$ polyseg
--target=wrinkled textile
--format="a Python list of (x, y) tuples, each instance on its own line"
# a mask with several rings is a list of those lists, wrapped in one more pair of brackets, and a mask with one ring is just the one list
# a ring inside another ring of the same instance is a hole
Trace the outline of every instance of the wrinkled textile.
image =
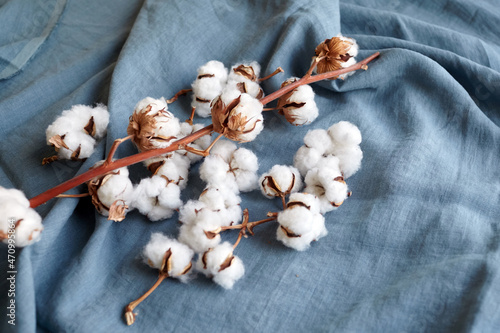
[[(2, 332), (371, 332), (500, 332), (500, 10), (496, 1), (381, 1), (377, 0), (248, 2), (237, 0), (193, 1), (40, 1), (9, 0), (0, 2), (0, 186), (19, 188), (30, 198), (88, 169), (95, 162), (103, 158), (115, 139), (125, 136), (128, 119), (136, 103), (146, 96), (171, 98), (178, 90), (189, 87), (199, 66), (214, 58), (229, 66), (243, 60), (259, 60), (264, 75), (281, 66), (286, 72), (262, 84), (267, 94), (277, 89), (286, 77), (303, 75), (309, 66), (316, 44), (341, 32), (359, 41), (360, 59), (380, 50), (380, 58), (344, 81), (326, 81), (313, 84), (321, 116), (308, 127), (292, 127), (278, 113), (266, 112), (264, 130), (255, 141), (240, 145), (253, 150), (259, 157), (261, 174), (276, 164), (291, 164), (307, 130), (325, 128), (344, 119), (360, 127), (364, 157), (361, 171), (346, 180), (353, 195), (338, 209), (325, 215), (329, 234), (304, 252), (293, 251), (275, 240), (276, 224), (257, 226), (255, 236), (242, 240), (235, 253), (244, 261), (246, 274), (232, 289), (226, 291), (201, 275), (187, 284), (168, 279), (137, 308), (137, 323), (127, 328), (123, 319), (123, 307), (144, 293), (157, 279), (157, 272), (142, 263), (140, 253), (154, 231), (176, 236), (178, 232), (177, 214), (170, 219), (153, 223), (135, 211), (116, 224), (97, 214), (89, 199), (55, 199), (36, 209), (44, 219), (45, 229), (40, 242), (16, 252), (16, 326), (7, 323), (8, 289), (7, 246), (1, 245), (0, 298)], [(45, 129), (60, 112), (76, 104), (92, 104), (107, 103), (111, 117), (107, 138), (101, 142), (93, 156), (84, 162), (57, 162), (42, 167), (40, 161), (54, 152), (45, 142)], [(242, 195), (242, 208), (249, 208), (251, 220), (263, 219), (268, 211), (280, 211), (280, 200), (267, 200), (257, 191)], [(195, 164), (181, 199), (196, 198), (204, 187)], [(182, 97), (169, 108), (182, 120), (190, 116), (189, 97)], [(130, 168), (135, 183), (149, 174), (141, 164)], [(118, 157), (128, 156), (137, 150), (128, 142), (118, 149)], [(222, 238), (234, 243), (238, 233), (229, 231)], [(84, 193), (84, 185), (69, 192)]]

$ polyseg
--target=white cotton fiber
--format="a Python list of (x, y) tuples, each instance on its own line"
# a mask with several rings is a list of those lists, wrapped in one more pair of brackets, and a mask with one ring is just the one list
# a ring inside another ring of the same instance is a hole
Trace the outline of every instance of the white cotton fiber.
[(326, 153), (331, 150), (333, 145), (332, 140), (330, 136), (326, 130), (320, 129), (315, 129), (307, 132), (303, 140), (306, 147), (313, 148), (321, 155)]
[(106, 105), (100, 104), (99, 103), (96, 107), (92, 108), (91, 112), (90, 112), (92, 117), (93, 117), (94, 122), (96, 131), (94, 137), (98, 140), (102, 139), (106, 134), (110, 116)]
[(207, 206), (204, 202), (197, 200), (188, 200), (179, 210), (179, 222), (183, 223), (184, 224), (192, 224), (196, 222), (196, 217), (199, 211), (200, 211)]
[(199, 169), (201, 179), (211, 186), (218, 187), (225, 187), (230, 189), (234, 192), (238, 192), (238, 187), (233, 174), (229, 172), (229, 164), (224, 161), (219, 155), (208, 155), (204, 160)]
[(185, 188), (187, 184), (189, 172), (189, 159), (184, 156), (177, 154), (173, 154), (171, 158), (167, 158), (163, 164), (157, 169), (155, 175), (164, 177), (167, 181), (167, 182), (175, 184), (179, 186), (181, 190)]
[(318, 211), (318, 199), (309, 194), (302, 193), (292, 195), (286, 209), (278, 214), (277, 220), (280, 225), (277, 230), (276, 237), (284, 244), (299, 251), (303, 251), (307, 249), (312, 241), (318, 240), (326, 235), (327, 231), (324, 224), (324, 217)]
[(338, 157), (340, 161), (339, 164), (345, 178), (347, 178), (351, 176), (359, 170), (363, 156), (363, 154), (359, 146), (362, 141), (361, 131), (354, 125), (346, 121), (341, 121), (331, 126), (328, 130), (329, 136), (332, 138), (333, 146), (330, 153)]
[(142, 179), (140, 183), (135, 187), (134, 200), (131, 205), (131, 207), (137, 208), (141, 214), (145, 215), (152, 221), (156, 221), (170, 218), (174, 213), (182, 204), (180, 197), (180, 189), (178, 185), (166, 182), (165, 178), (158, 176), (153, 176), (149, 178)]
[(94, 150), (95, 142), (94, 138), (84, 133), (80, 132), (70, 132), (65, 134), (63, 140), (64, 144), (69, 148), (62, 147), (58, 149), (58, 157), (61, 159), (72, 159), (73, 155), (75, 158), (73, 159), (84, 159), (90, 157)]
[(305, 178), (306, 187), (304, 188), (304, 192), (310, 193), (318, 197), (320, 201), (320, 209), (321, 213), (326, 213), (339, 207), (347, 197), (348, 192), (348, 188), (345, 182), (341, 179), (336, 177), (341, 177), (337, 171), (326, 168), (314, 168), (308, 172)]
[(207, 236), (206, 232), (212, 232), (219, 229), (221, 226), (220, 222), (217, 218), (217, 213), (208, 209), (203, 209), (197, 213), (193, 222), (189, 224), (183, 224), (180, 228), (178, 239), (198, 253), (203, 252), (215, 246), (220, 243), (221, 239), (219, 234), (212, 236)]
[[(196, 263), (196, 269), (204, 274), (208, 277), (212, 277), (214, 282), (226, 289), (231, 289), (236, 281), (244, 275), (244, 267), (241, 259), (233, 255), (233, 246), (228, 242), (224, 242), (202, 254), (200, 254)], [(224, 264), (226, 264), (230, 263), (230, 265), (226, 267), (220, 267)]]
[(292, 94), (288, 97), (282, 110), (284, 113), (287, 120), (294, 125), (298, 126), (311, 124), (318, 116), (319, 111), (314, 99), (315, 94), (312, 88), (308, 85), (303, 85), (294, 89)]
[(146, 263), (152, 267), (161, 270), (166, 251), (167, 253), (170, 249), (171, 253), (169, 260), (171, 266), (168, 272), (169, 277), (177, 278), (183, 282), (187, 282), (187, 271), (189, 271), (194, 253), (189, 247), (160, 233), (153, 233), (149, 242), (145, 247), (143, 251), (143, 256)]
[(257, 173), (258, 169), (258, 159), (256, 155), (250, 150), (245, 148), (240, 148), (235, 150), (231, 156), (229, 163), (230, 167), (230, 172), (234, 175), (239, 191), (243, 192), (247, 192), (255, 189), (258, 185), (258, 177)]
[[(17, 247), (22, 247), (27, 246), (39, 240), (43, 230), (42, 219), (35, 210), (31, 208), (28, 200), (22, 192), (16, 189), (7, 189), (0, 186), (0, 239), (7, 244), (9, 243), (9, 234), (11, 235), (11, 239), (15, 241), (13, 244)], [(14, 233), (8, 232), (14, 229)], [(11, 218), (13, 223), (11, 224)]]
[[(181, 131), (179, 135), (179, 139), (189, 135), (203, 128), (204, 126), (200, 124), (195, 124), (191, 125), (184, 121), (181, 125)], [(189, 144), (190, 147), (200, 150), (205, 150), (210, 145), (211, 141), (211, 135), (205, 135), (200, 138)], [(204, 158), (200, 155), (199, 155), (182, 150), (178, 150), (174, 153), (185, 156), (188, 158), (191, 164), (196, 162)]]
[(305, 176), (309, 170), (317, 166), (320, 160), (323, 158), (323, 154), (315, 148), (310, 148), (306, 146), (301, 146), (296, 153), (294, 157), (294, 166), (299, 170), (301, 175)]
[(236, 144), (232, 141), (223, 139), (220, 139), (215, 143), (210, 152), (211, 155), (218, 155), (227, 163), (229, 163), (232, 155), (233, 153), (237, 148)]
[[(293, 193), (299, 191), (302, 186), (302, 180), (299, 171), (295, 167), (284, 165), (275, 165), (266, 173), (262, 174), (259, 180), (259, 185), (263, 195), (270, 199), (283, 194)], [(278, 188), (274, 189), (274, 183)]]
[(337, 146), (341, 145), (344, 146), (358, 145), (361, 143), (362, 139), (361, 133), (357, 126), (349, 122), (345, 121), (341, 121), (331, 126), (328, 130), (328, 133), (335, 144)]
[[(134, 188), (132, 183), (128, 177), (124, 175), (119, 174), (117, 175), (113, 175), (107, 179), (105, 183), (101, 185), (97, 191), (97, 195), (101, 203), (109, 208), (115, 201), (119, 200), (119, 204), (124, 204), (129, 206), (132, 202), (134, 198)], [(104, 216), (108, 216), (108, 210), (101, 212)]]
[(246, 124), (241, 129), (240, 127), (241, 132), (237, 135), (237, 140), (241, 142), (248, 142), (254, 140), (262, 130), (264, 125), (262, 112), (263, 106), (259, 101), (259, 100), (253, 97), (248, 94), (241, 94), (240, 102), (233, 110), (229, 119), (229, 123), (234, 119), (242, 118), (247, 120)]
[(228, 74), (227, 70), (221, 62), (213, 60), (208, 62), (199, 68), (198, 69), (198, 75), (195, 81), (192, 83), (193, 95), (192, 107), (196, 107), (196, 114), (202, 117), (207, 117), (211, 115), (211, 110), (210, 105), (212, 100), (220, 94), (226, 83)]

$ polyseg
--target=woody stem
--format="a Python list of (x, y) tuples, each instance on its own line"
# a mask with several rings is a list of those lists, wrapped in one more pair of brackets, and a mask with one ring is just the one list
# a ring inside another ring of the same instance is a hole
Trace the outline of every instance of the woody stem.
[(132, 138), (134, 136), (130, 135), (129, 136), (119, 139), (117, 139), (114, 141), (112, 146), (108, 154), (108, 156), (106, 160), (106, 164), (107, 162), (108, 164), (112, 162), (112, 159), (119, 145), (125, 141), (126, 141)]
[(127, 323), (127, 325), (129, 325), (133, 324), (135, 319), (135, 315), (133, 314), (133, 310), (152, 293), (161, 283), (164, 279), (168, 277), (168, 274), (164, 274), (160, 273), (158, 278), (154, 285), (144, 294), (140, 297), (134, 301), (131, 302), (126, 306), (125, 311), (125, 315)]
[(170, 104), (176, 101), (178, 98), (179, 97), (186, 94), (187, 93), (192, 91), (192, 89), (183, 89), (181, 90), (175, 94), (172, 98), (167, 100), (167, 104)]
[(260, 99), (260, 102), (265, 105), (289, 92), (302, 85), (304, 85), (331, 78), (350, 72), (360, 69), (367, 69), (367, 64), (379, 56), (381, 53), (377, 52), (357, 63), (351, 66), (341, 69), (320, 74), (309, 76), (306, 75), (300, 79)]
[(146, 151), (113, 161), (107, 164), (105, 163), (95, 168), (89, 170), (73, 178), (30, 199), (30, 206), (34, 208), (44, 203), (53, 198), (57, 195), (65, 192), (96, 177), (104, 175), (116, 169), (138, 163), (150, 158), (163, 155), (170, 152), (180, 149), (179, 146), (188, 144), (196, 140), (205, 135), (209, 135), (213, 129), (213, 125), (209, 125), (183, 138), (173, 142), (171, 145), (165, 148), (150, 150)]
[(259, 82), (262, 82), (269, 79), (270, 78), (278, 74), (279, 73), (284, 72), (284, 70), (280, 67), (278, 67), (274, 72), (263, 78), (259, 79)]
[(85, 197), (91, 195), (88, 193), (84, 193), (80, 194), (60, 194), (55, 197), (59, 198), (78, 198)]

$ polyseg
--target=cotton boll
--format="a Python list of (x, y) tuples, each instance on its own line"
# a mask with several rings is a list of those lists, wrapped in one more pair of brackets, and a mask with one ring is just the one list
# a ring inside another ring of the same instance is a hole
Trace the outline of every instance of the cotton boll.
[(296, 88), (290, 93), (283, 96), (278, 102), (278, 106), (288, 122), (296, 126), (307, 125), (313, 122), (319, 116), (319, 111), (314, 100), (314, 90), (308, 85), (303, 85)]
[(253, 97), (248, 94), (244, 93), (232, 99), (226, 97), (226, 91), (221, 96), (217, 97), (212, 103), (212, 121), (215, 132), (223, 134), (229, 139), (234, 141), (245, 142), (254, 140), (263, 128), (263, 117), (262, 113), (263, 107), (259, 100)]
[(319, 162), (323, 157), (322, 153), (316, 149), (305, 146), (301, 146), (296, 153), (294, 157), (294, 166), (299, 170), (301, 175), (305, 176), (309, 170), (317, 166)]
[(307, 193), (295, 192), (297, 193), (292, 193), (289, 198), (287, 205), (288, 208), (295, 205), (304, 206), (313, 213), (315, 214), (320, 213), (320, 204), (319, 199), (315, 196), (311, 194)]
[(339, 173), (326, 168), (314, 168), (307, 173), (305, 180), (306, 187), (304, 188), (304, 192), (310, 193), (318, 197), (320, 201), (320, 213), (326, 213), (339, 207), (347, 197), (348, 191), (347, 185), (341, 176), (337, 176)]
[(264, 97), (264, 93), (261, 87), (258, 83), (242, 78), (243, 79), (233, 80), (235, 79), (228, 80), (227, 84), (225, 88), (227, 90), (237, 91), (241, 94), (242, 93), (246, 93), (255, 98), (260, 99)]
[(153, 268), (160, 270), (161, 271), (165, 255), (168, 251), (172, 252), (167, 260), (167, 267), (170, 266), (170, 269), (167, 270), (168, 276), (178, 278), (183, 282), (187, 282), (187, 274), (192, 266), (191, 261), (195, 253), (187, 246), (160, 233), (153, 233), (149, 242), (145, 247), (143, 251), (143, 256), (146, 263)]
[(211, 116), (211, 109), (210, 105), (213, 99), (217, 97), (222, 91), (224, 87), (217, 78), (213, 77), (206, 77), (204, 78), (195, 80), (192, 85), (193, 93), (192, 101), (191, 106), (195, 108), (195, 111), (198, 116), (205, 118)]
[(186, 161), (183, 156), (177, 154), (173, 154), (171, 158), (167, 158), (161, 166), (156, 169), (155, 175), (158, 176), (164, 177), (169, 183), (173, 183), (179, 186), (181, 190), (185, 188), (187, 184), (189, 171), (189, 160)]
[(261, 67), (259, 63), (254, 61), (247, 63), (247, 62), (234, 65), (229, 72), (228, 80), (240, 81), (245, 79), (254, 82), (258, 81), (259, 75), (260, 75)]
[(129, 120), (129, 124), (127, 130), (128, 135), (133, 135), (132, 139), (140, 151), (144, 151), (154, 149), (167, 147), (175, 140), (180, 131), (180, 124), (178, 119), (171, 114), (168, 110), (167, 104), (164, 98), (158, 99), (147, 97), (139, 102)]
[(221, 187), (208, 186), (200, 195), (199, 200), (205, 203), (205, 206), (209, 209), (216, 211), (217, 210), (225, 209), (232, 206), (239, 205), (241, 201), (240, 197), (230, 189), (223, 186)]
[(182, 204), (180, 197), (180, 187), (172, 183), (168, 183), (162, 176), (154, 176), (150, 178), (143, 179), (136, 188), (134, 193), (135, 199), (131, 205), (133, 207), (138, 209), (140, 213), (147, 216), (152, 222), (169, 218), (174, 214), (175, 209), (179, 208)]
[(233, 142), (229, 140), (225, 140), (221, 139), (222, 140), (217, 141), (210, 151), (211, 155), (217, 155), (221, 157), (226, 163), (230, 163), (231, 157), (233, 153), (237, 148), (236, 144)]
[(230, 189), (234, 192), (238, 192), (238, 187), (235, 179), (233, 174), (229, 172), (229, 164), (224, 161), (219, 155), (208, 155), (204, 160), (199, 169), (201, 179), (211, 186), (218, 187), (225, 187)]
[(219, 285), (226, 289), (232, 289), (234, 283), (238, 280), (243, 276), (245, 272), (244, 267), (242, 260), (238, 257), (234, 256), (231, 262), (230, 266), (221, 271), (213, 277), (213, 281)]
[[(87, 184), (89, 192), (92, 197), (92, 202), (99, 213), (105, 216), (109, 216), (108, 219), (115, 221), (122, 221), (125, 217), (134, 198), (135, 191), (132, 183), (128, 177), (128, 170), (124, 170), (127, 168), (121, 168), (109, 174), (91, 179)], [(103, 163), (101, 162), (96, 163), (94, 167)]]
[[(286, 209), (278, 214), (277, 220), (280, 225), (277, 230), (277, 238), (287, 246), (295, 249), (299, 251), (303, 251), (309, 248), (311, 242), (319, 239), (327, 234), (327, 231), (324, 224), (324, 217), (318, 213), (317, 202), (317, 198), (309, 194), (302, 193), (300, 194), (295, 194), (288, 203)], [(307, 205), (306, 202), (311, 204), (311, 206)]]
[(8, 245), (10, 236), (11, 241), (17, 247), (24, 247), (39, 241), (43, 227), (41, 218), (35, 210), (31, 208), (29, 202), (25, 196), (21, 191), (14, 189), (7, 189), (0, 186), (0, 216), (3, 216), (0, 220), (0, 240)]
[(126, 205), (129, 205), (132, 201), (134, 192), (133, 185), (130, 180), (127, 176), (116, 175), (112, 175), (106, 182), (99, 187), (98, 193), (99, 199), (101, 203), (109, 207), (117, 200), (123, 200)]
[(173, 183), (168, 183), (166, 187), (162, 189), (158, 197), (159, 204), (164, 207), (170, 209), (175, 210), (181, 207), (183, 203), (180, 198), (181, 192), (180, 186)]
[(345, 121), (341, 121), (334, 124), (328, 129), (328, 133), (334, 142), (335, 146), (345, 146), (358, 145), (361, 143), (362, 139), (361, 133), (357, 126), (349, 122)]
[(220, 234), (210, 234), (221, 227), (220, 223), (217, 219), (217, 213), (208, 209), (204, 209), (197, 212), (195, 220), (193, 223), (187, 224), (183, 224), (180, 228), (178, 239), (198, 253), (203, 252), (215, 246), (220, 243), (221, 239)]
[(227, 69), (222, 62), (214, 60), (212, 60), (203, 65), (198, 68), (198, 79), (203, 76), (211, 76), (215, 77), (219, 80), (221, 84), (224, 84), (227, 80), (228, 75), (228, 71)]
[(302, 180), (299, 171), (295, 167), (283, 165), (275, 165), (268, 172), (261, 175), (259, 181), (260, 189), (264, 196), (271, 199), (275, 197), (299, 191), (302, 186)]
[(244, 275), (244, 267), (242, 261), (237, 257), (233, 255), (233, 246), (228, 242), (224, 242), (200, 255), (196, 263), (196, 269), (204, 274), (208, 277), (212, 277), (214, 282), (220, 285), (226, 289), (231, 289), (236, 281)]
[(247, 192), (255, 189), (258, 185), (258, 177), (257, 173), (258, 169), (258, 159), (256, 155), (251, 151), (245, 148), (240, 148), (234, 151), (229, 162), (230, 167), (229, 171), (233, 174), (238, 185), (239, 190), (243, 192)]
[(356, 173), (360, 169), (363, 156), (363, 154), (359, 146), (353, 146), (349, 147), (343, 147), (334, 150), (335, 155), (340, 159), (339, 165), (340, 169), (346, 179), (350, 177)]
[(110, 116), (108, 111), (107, 106), (106, 106), (102, 104), (99, 104), (91, 110), (91, 115), (93, 118), (95, 126), (95, 133), (94, 137), (98, 140), (102, 139), (106, 134)]
[(332, 140), (327, 131), (320, 129), (314, 129), (316, 130), (311, 130), (307, 132), (307, 133), (304, 137), (304, 143), (306, 147), (315, 149), (321, 156), (331, 150), (333, 146)]
[(95, 139), (92, 137), (84, 133), (74, 131), (76, 132), (69, 132), (62, 137), (62, 141), (64, 142), (64, 146), (57, 148), (58, 154), (59, 159), (70, 159), (74, 160), (79, 159), (83, 159), (87, 158), (91, 156), (94, 150), (95, 144)]
[(203, 202), (198, 200), (188, 200), (179, 210), (179, 222), (180, 222), (187, 225), (188, 224), (192, 224), (196, 222), (198, 212), (205, 208), (206, 206), (207, 205)]

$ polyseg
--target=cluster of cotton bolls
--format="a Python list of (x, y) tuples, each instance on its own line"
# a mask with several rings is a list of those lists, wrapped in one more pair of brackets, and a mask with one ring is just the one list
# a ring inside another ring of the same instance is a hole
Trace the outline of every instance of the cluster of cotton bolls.
[[(55, 147), (58, 159), (70, 159), (75, 160), (88, 158), (93, 153), (96, 142), (105, 136), (109, 119), (109, 114), (105, 105), (100, 104), (95, 107), (83, 105), (75, 105), (69, 110), (65, 110), (46, 130), (46, 138), (47, 144)], [(43, 162), (49, 162), (55, 160), (55, 158), (47, 159)]]
[(30, 204), (24, 193), (16, 189), (7, 189), (0, 186), (0, 239), (5, 243), (11, 243), (17, 247), (24, 247), (38, 241), (43, 230), (42, 220), (40, 216), (34, 209), (30, 208)]
[[(280, 226), (277, 231), (277, 238), (287, 246), (300, 251), (307, 249), (313, 240), (317, 240), (327, 234), (323, 214), (338, 208), (350, 194), (345, 179), (353, 174), (360, 168), (362, 157), (362, 152), (359, 146), (361, 142), (361, 133), (355, 125), (345, 121), (342, 121), (333, 125), (327, 130), (316, 129), (308, 132), (304, 138), (305, 145), (299, 148), (294, 158), (295, 167), (283, 165), (275, 165), (267, 172), (261, 175), (259, 183), (262, 194), (268, 198), (281, 197), (283, 204), (284, 210), (279, 213), (277, 220)], [(304, 176), (304, 188), (302, 189), (302, 176)], [(290, 194), (288, 204), (284, 199)]]
[(221, 61), (212, 60), (198, 68), (198, 75), (195, 81), (192, 83), (193, 97), (191, 106), (196, 109), (196, 113), (202, 117), (209, 117), (211, 114), (211, 103), (215, 98), (224, 93), (224, 95), (234, 95), (234, 91), (238, 94), (247, 93), (252, 97), (257, 99), (262, 98), (264, 94), (259, 84), (260, 65), (256, 62), (244, 63), (233, 66), (229, 72)]
[[(220, 140), (213, 147), (209, 156), (205, 158), (200, 167), (200, 178), (208, 184), (197, 200), (190, 200), (179, 210), (179, 221), (183, 224), (180, 228), (178, 239), (198, 253), (200, 257), (205, 257), (207, 266), (197, 265), (205, 275), (213, 277), (215, 282), (226, 288), (231, 288), (235, 281), (243, 275), (244, 268), (240, 260), (232, 255), (232, 247), (230, 252), (226, 251), (226, 245), (220, 245), (221, 237), (219, 233), (221, 227), (239, 224), (242, 218), (242, 210), (240, 206), (241, 199), (238, 193), (254, 190), (257, 186), (257, 180), (258, 160), (256, 155), (248, 149), (238, 148), (232, 141)], [(230, 257), (228, 264), (220, 266)], [(219, 265), (217, 270), (213, 267)]]

